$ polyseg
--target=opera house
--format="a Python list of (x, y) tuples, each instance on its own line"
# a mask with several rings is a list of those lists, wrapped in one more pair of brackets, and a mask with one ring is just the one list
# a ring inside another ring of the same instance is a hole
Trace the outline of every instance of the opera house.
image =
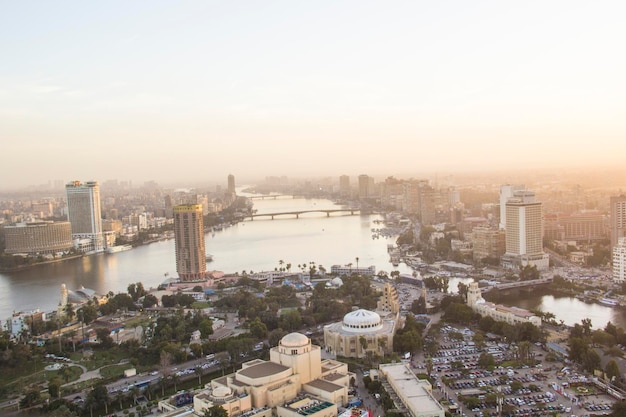
[(348, 405), (348, 388), (355, 377), (353, 373), (349, 372), (346, 364), (332, 360), (321, 360), (321, 347), (312, 344), (308, 337), (299, 333), (290, 333), (282, 338), (278, 346), (270, 349), (270, 361), (256, 359), (243, 364), (241, 369), (231, 374), (212, 380), (207, 386), (207, 390), (194, 396), (194, 411), (201, 416), (205, 410), (215, 405), (220, 405), (231, 415), (241, 415), (258, 417), (275, 415), (281, 417), (305, 415), (312, 417), (328, 417), (337, 415), (338, 407)]
[(393, 351), (393, 338), (397, 329), (399, 318), (399, 305), (397, 293), (394, 287), (387, 283), (383, 289), (383, 293), (378, 301), (377, 310), (373, 311), (362, 309), (357, 309), (346, 314), (341, 322), (334, 323), (324, 327), (324, 344), (326, 350), (340, 356), (362, 358), (369, 352), (383, 355)]

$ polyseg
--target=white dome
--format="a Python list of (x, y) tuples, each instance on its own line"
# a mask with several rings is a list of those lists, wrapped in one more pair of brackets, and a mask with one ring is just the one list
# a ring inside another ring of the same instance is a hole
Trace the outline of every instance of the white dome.
[(372, 311), (361, 309), (359, 309), (348, 313), (344, 316), (342, 329), (346, 331), (364, 333), (382, 329), (382, 321), (380, 315), (377, 313)]
[(224, 398), (229, 396), (233, 393), (232, 392), (231, 388), (224, 386), (220, 386), (216, 388), (212, 391), (212, 396), (216, 398)]
[(341, 278), (337, 277), (336, 277), (331, 280), (331, 285), (336, 286), (334, 287), (339, 287), (343, 285), (343, 282)]
[(308, 337), (300, 333), (294, 332), (286, 335), (281, 339), (280, 345), (286, 347), (302, 347), (308, 345), (310, 342)]

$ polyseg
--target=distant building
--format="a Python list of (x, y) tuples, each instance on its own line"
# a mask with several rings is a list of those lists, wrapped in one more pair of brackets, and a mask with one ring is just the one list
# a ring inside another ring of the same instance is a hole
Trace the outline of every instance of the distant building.
[(90, 181), (83, 183), (79, 181), (74, 181), (66, 184), (67, 203), (68, 219), (71, 225), (72, 237), (75, 239), (89, 239), (91, 243), (88, 247), (82, 246), (88, 251), (102, 251), (105, 245), (104, 240), (101, 216), (100, 189), (97, 181)]
[(235, 181), (235, 176), (231, 174), (229, 174), (227, 180), (227, 184), (228, 188), (227, 189), (228, 193), (234, 194), (236, 192)]
[(508, 267), (517, 268), (529, 265), (535, 265), (540, 271), (549, 268), (549, 257), (543, 251), (542, 214), (542, 203), (535, 200), (535, 193), (531, 191), (517, 191), (506, 203), (506, 251), (503, 260), (503, 264)]
[(349, 196), (350, 194), (350, 177), (347, 175), (341, 175), (339, 179), (339, 193), (344, 196)]
[(473, 282), (469, 284), (467, 296), (467, 304), (475, 312), (484, 317), (490, 317), (495, 320), (505, 322), (513, 325), (517, 323), (530, 323), (536, 326), (541, 326), (541, 318), (526, 310), (515, 307), (509, 307), (488, 302), (482, 298), (481, 291), (477, 282)]
[(4, 250), (9, 254), (26, 253), (30, 255), (45, 254), (53, 254), (57, 252), (67, 251), (73, 247), (71, 230), (71, 226), (69, 222), (39, 221), (41, 222), (23, 223), (12, 226), (5, 226), (4, 228), (6, 249)]
[(181, 281), (195, 281), (205, 279), (206, 273), (206, 263), (205, 240), (202, 206), (198, 204), (187, 204), (173, 207), (174, 217), (175, 251), (177, 272)]
[(337, 275), (341, 276), (346, 275), (350, 276), (350, 275), (354, 274), (366, 276), (374, 276), (376, 273), (376, 268), (374, 265), (367, 267), (354, 267), (350, 265), (340, 266), (342, 265), (331, 265), (331, 275)]
[(497, 229), (486, 227), (477, 227), (472, 230), (471, 238), (473, 249), (473, 259), (479, 261), (480, 261), (486, 258), (500, 258), (505, 252), (505, 230)]
[(619, 238), (626, 237), (625, 231), (626, 229), (626, 195), (622, 195), (610, 197), (610, 231), (611, 247), (617, 246)]
[(358, 182), (359, 198), (361, 199), (365, 199), (369, 198), (372, 190), (370, 190), (370, 177), (367, 175), (363, 174), (358, 176)]
[(617, 245), (614, 246), (612, 252), (612, 258), (613, 280), (616, 283), (624, 283), (626, 276), (626, 236), (618, 239)]
[(506, 230), (506, 204), (509, 198), (513, 198), (514, 192), (526, 189), (524, 185), (512, 185), (508, 184), (500, 186), (500, 229)]

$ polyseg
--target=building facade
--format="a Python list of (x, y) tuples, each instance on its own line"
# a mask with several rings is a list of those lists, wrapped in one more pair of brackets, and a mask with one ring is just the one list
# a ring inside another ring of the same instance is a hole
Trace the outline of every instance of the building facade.
[(97, 181), (90, 181), (83, 183), (79, 181), (74, 181), (66, 184), (67, 205), (68, 219), (71, 225), (72, 238), (77, 239), (87, 239), (91, 241), (89, 246), (82, 245), (91, 251), (102, 251), (105, 245), (103, 234), (101, 215), (100, 188)]
[(625, 231), (626, 229), (626, 195), (622, 195), (610, 197), (610, 231), (611, 247), (617, 246), (619, 238), (626, 237)]
[(522, 267), (528, 265), (534, 265), (540, 270), (546, 270), (549, 266), (549, 258), (543, 251), (542, 212), (542, 203), (535, 200), (535, 193), (531, 191), (517, 191), (512, 198), (509, 198), (506, 204), (506, 250), (504, 262), (505, 266), (514, 267)]
[(467, 294), (467, 304), (475, 312), (485, 317), (490, 317), (495, 320), (505, 322), (513, 325), (517, 323), (530, 323), (539, 327), (541, 326), (541, 318), (526, 310), (519, 308), (495, 304), (487, 301), (482, 298), (481, 291), (477, 282), (471, 282), (469, 286)]
[(206, 273), (206, 261), (205, 240), (202, 205), (196, 204), (187, 204), (173, 207), (174, 219), (175, 249), (176, 261), (176, 267), (179, 278), (183, 281), (195, 281), (205, 279)]
[(9, 254), (26, 253), (30, 255), (43, 254), (52, 254), (59, 252), (67, 251), (73, 247), (71, 230), (71, 226), (69, 222), (61, 222), (43, 221), (38, 222), (18, 224), (14, 226), (5, 226), (4, 228), (6, 249), (4, 250)]
[(473, 259), (479, 261), (488, 258), (500, 258), (505, 252), (505, 231), (500, 229), (496, 229), (488, 227), (478, 227), (473, 229), (471, 239), (473, 247)]
[(612, 259), (613, 281), (620, 284), (623, 283), (626, 277), (626, 237), (618, 238), (617, 244), (613, 247), (612, 254)]

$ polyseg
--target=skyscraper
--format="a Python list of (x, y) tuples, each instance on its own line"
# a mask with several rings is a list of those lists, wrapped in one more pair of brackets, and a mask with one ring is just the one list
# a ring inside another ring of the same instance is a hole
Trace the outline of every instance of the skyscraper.
[(235, 179), (234, 175), (230, 174), (228, 176), (228, 192), (233, 194), (236, 192), (235, 187)]
[(339, 191), (341, 195), (348, 196), (350, 193), (350, 177), (347, 175), (341, 175), (339, 178)]
[(625, 237), (626, 225), (626, 195), (620, 195), (618, 196), (614, 196), (610, 198), (610, 230), (611, 248), (615, 247), (618, 243), (619, 238)]
[(206, 269), (206, 257), (202, 205), (198, 204), (176, 205), (173, 210), (174, 214), (175, 247), (176, 255), (176, 267), (179, 278), (183, 281), (193, 281), (205, 279)]
[(71, 225), (72, 238), (77, 239), (90, 239), (91, 243), (83, 247), (89, 250), (96, 251), (102, 251), (104, 247), (104, 242), (102, 226), (100, 196), (99, 185), (97, 181), (90, 181), (83, 183), (79, 181), (74, 181), (66, 184), (67, 203), (68, 219)]
[(509, 184), (500, 186), (500, 221), (499, 225), (500, 229), (506, 230), (506, 204), (509, 198), (513, 197), (514, 193), (525, 189), (525, 185), (512, 185)]
[(549, 258), (543, 252), (542, 211), (542, 203), (535, 200), (535, 193), (531, 191), (516, 191), (513, 195), (506, 203), (506, 250), (505, 257), (513, 264), (517, 266), (534, 265), (540, 270), (547, 269)]
[(359, 194), (359, 198), (362, 199), (368, 198), (370, 195), (370, 178), (368, 175), (362, 174), (363, 175), (359, 175), (358, 180)]

